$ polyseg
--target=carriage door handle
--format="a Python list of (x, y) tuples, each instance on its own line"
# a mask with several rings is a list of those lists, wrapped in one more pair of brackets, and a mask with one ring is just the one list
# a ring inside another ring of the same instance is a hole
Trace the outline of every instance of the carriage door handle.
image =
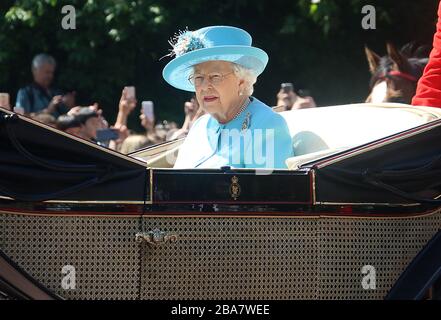
[(168, 233), (160, 230), (159, 229), (155, 229), (147, 232), (140, 232), (136, 233), (135, 238), (136, 242), (143, 243), (141, 242), (146, 242), (151, 245), (159, 245), (163, 244), (176, 242), (178, 237), (177, 234)]

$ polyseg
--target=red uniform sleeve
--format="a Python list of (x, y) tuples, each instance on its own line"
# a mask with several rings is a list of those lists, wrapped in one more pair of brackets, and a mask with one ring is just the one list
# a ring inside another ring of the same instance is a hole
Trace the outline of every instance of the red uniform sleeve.
[(413, 98), (412, 105), (426, 106), (437, 107), (441, 107), (441, 1), (438, 10), (438, 17), (437, 28), (433, 42), (433, 48), (431, 52), (429, 61), (424, 71), (423, 75), (418, 82), (416, 94)]

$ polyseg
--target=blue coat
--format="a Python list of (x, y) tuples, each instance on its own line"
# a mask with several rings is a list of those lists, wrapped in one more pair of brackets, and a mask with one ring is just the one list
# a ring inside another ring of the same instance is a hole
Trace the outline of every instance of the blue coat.
[(180, 149), (174, 168), (219, 168), (223, 166), (230, 166), (234, 168), (286, 168), (285, 160), (293, 155), (292, 140), (286, 123), (283, 117), (275, 112), (269, 107), (254, 97), (250, 97), (251, 102), (236, 118), (225, 124), (221, 124), (214, 118), (208, 114), (201, 117), (194, 123)]

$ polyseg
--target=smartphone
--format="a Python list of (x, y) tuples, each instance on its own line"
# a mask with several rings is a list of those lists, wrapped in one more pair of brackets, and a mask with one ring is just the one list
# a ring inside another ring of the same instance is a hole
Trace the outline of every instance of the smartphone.
[(126, 99), (135, 99), (136, 97), (135, 87), (133, 86), (127, 86), (125, 87), (126, 95)]
[(285, 93), (292, 92), (294, 91), (294, 87), (292, 83), (281, 83), (281, 88)]
[(151, 122), (154, 122), (154, 105), (152, 101), (143, 101), (142, 104), (143, 113), (147, 119)]
[(0, 93), (0, 107), (7, 108), (5, 109), (10, 109), (10, 97), (8, 93)]
[(97, 131), (96, 140), (99, 142), (106, 142), (111, 140), (115, 140), (119, 138), (119, 135), (118, 130), (114, 129), (100, 129), (98, 130)]
[(297, 95), (304, 98), (304, 97), (311, 96), (311, 94), (309, 90), (305, 89), (299, 89), (297, 93)]

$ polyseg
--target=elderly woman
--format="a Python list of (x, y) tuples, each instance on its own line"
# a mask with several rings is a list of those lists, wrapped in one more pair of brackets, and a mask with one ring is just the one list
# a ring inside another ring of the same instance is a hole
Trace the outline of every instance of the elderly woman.
[(274, 112), (271, 108), (252, 96), (253, 88), (257, 78), (263, 71), (268, 61), (268, 56), (263, 50), (251, 46), (251, 36), (242, 29), (226, 26), (212, 26), (193, 31), (180, 32), (170, 43), (174, 47), (170, 55), (176, 57), (166, 65), (163, 71), (163, 77), (170, 84), (179, 89), (195, 92), (199, 105), (207, 113), (195, 121), (181, 147), (174, 168), (219, 168), (225, 166), (236, 168), (286, 168), (285, 160), (292, 155), (292, 142), (287, 125), (282, 116)]

